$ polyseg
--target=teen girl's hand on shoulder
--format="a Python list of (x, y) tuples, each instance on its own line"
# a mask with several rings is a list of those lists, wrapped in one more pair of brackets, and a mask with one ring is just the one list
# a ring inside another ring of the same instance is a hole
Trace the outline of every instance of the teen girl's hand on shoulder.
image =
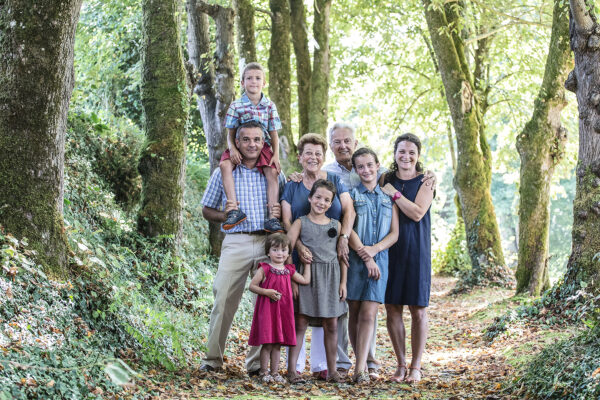
[(382, 191), (387, 195), (391, 197), (393, 197), (397, 190), (392, 184), (388, 183), (386, 183), (382, 188), (381, 186)]

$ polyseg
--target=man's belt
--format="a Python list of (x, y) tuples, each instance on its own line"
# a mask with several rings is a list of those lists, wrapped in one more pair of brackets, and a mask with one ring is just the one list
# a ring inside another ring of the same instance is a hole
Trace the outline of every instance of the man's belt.
[(256, 231), (245, 231), (231, 232), (227, 232), (227, 234), (238, 234), (257, 235), (267, 235), (270, 233), (264, 230), (258, 230)]

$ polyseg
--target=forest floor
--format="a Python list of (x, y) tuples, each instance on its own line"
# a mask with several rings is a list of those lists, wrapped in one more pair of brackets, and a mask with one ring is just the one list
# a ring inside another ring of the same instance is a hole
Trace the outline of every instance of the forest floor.
[[(429, 311), (430, 331), (423, 362), (423, 380), (415, 385), (391, 383), (386, 379), (394, 373), (396, 363), (385, 325), (385, 310), (382, 305), (379, 310), (377, 344), (377, 356), (382, 364), (381, 378), (368, 384), (356, 385), (351, 383), (331, 384), (312, 379), (309, 373), (304, 373), (307, 383), (300, 385), (263, 384), (255, 378), (249, 378), (244, 369), (244, 360), (247, 348), (248, 328), (234, 327), (227, 345), (230, 354), (237, 355), (226, 358), (226, 370), (222, 373), (203, 374), (192, 368), (172, 373), (156, 370), (151, 371), (137, 381), (129, 393), (148, 398), (173, 399), (246, 399), (263, 398), (342, 399), (380, 398), (425, 399), (508, 399), (515, 398), (506, 388), (506, 383), (514, 381), (514, 373), (546, 344), (577, 333), (572, 328), (544, 324), (543, 317), (534, 323), (514, 325), (490, 344), (483, 331), (499, 316), (523, 303), (523, 299), (513, 297), (515, 291), (496, 288), (485, 288), (462, 294), (450, 294), (457, 280), (451, 278), (434, 276)], [(410, 327), (410, 315), (406, 309), (405, 316), (406, 326)], [(410, 361), (410, 346), (407, 340), (408, 354), (406, 359)]]

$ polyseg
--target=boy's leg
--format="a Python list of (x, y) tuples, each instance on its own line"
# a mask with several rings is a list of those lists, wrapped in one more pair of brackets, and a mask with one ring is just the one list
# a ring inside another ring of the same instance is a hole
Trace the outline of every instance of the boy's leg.
[(267, 166), (262, 169), (267, 181), (267, 192), (268, 214), (268, 218), (265, 224), (265, 230), (271, 233), (280, 232), (284, 232), (284, 230), (280, 223), (278, 219), (273, 218), (271, 211), (273, 205), (277, 204), (279, 199), (279, 190), (277, 169)]
[[(237, 206), (237, 199), (235, 191), (235, 185), (233, 175), (234, 163), (229, 159), (222, 159), (219, 166), (221, 171), (223, 186), (227, 199), (233, 200)], [(229, 230), (246, 219), (246, 215), (238, 209), (227, 212), (227, 220), (222, 225), (224, 230)]]

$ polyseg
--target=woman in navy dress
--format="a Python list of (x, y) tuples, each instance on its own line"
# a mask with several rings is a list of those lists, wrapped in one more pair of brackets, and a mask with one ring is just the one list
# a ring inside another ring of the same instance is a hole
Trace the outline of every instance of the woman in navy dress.
[[(394, 144), (394, 162), (389, 172), (383, 176), (383, 191), (391, 197), (400, 210), (399, 217), (399, 233), (398, 240), (389, 250), (389, 272), (385, 298), (388, 331), (392, 341), (397, 360), (397, 369), (391, 380), (397, 382), (405, 381), (411, 383), (421, 380), (421, 361), (428, 332), (428, 321), (426, 309), (429, 304), (431, 277), (431, 243), (430, 208), (434, 195), (433, 185), (427, 186), (421, 181), (423, 177), (423, 169), (419, 159), (421, 151), (421, 143), (417, 136), (407, 133), (398, 137)], [(405, 354), (405, 329), (402, 317), (404, 306), (408, 306), (412, 318), (411, 335), (412, 361), (407, 370)]]

